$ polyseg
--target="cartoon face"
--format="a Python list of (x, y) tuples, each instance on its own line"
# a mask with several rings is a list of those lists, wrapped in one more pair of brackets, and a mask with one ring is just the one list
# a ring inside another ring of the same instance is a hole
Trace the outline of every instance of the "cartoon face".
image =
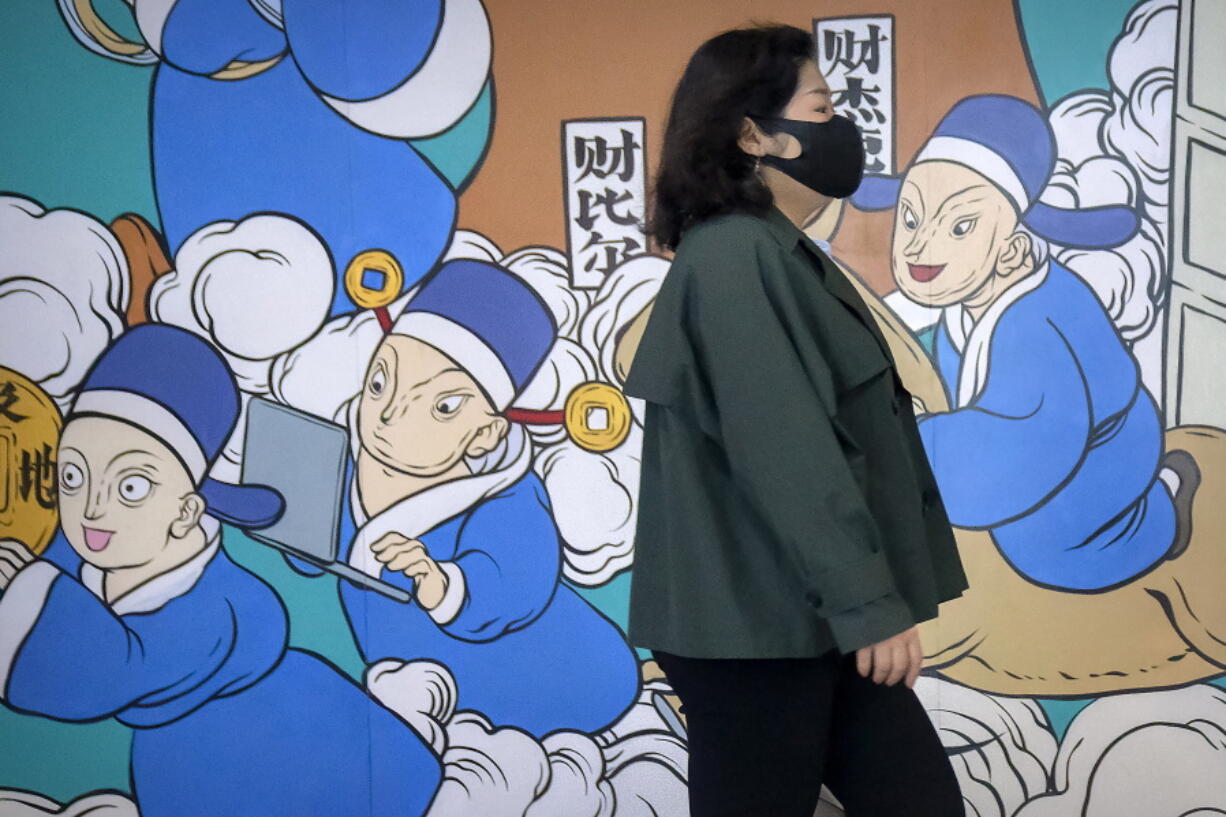
[(155, 560), (195, 528), (205, 507), (186, 468), (167, 446), (153, 436), (129, 424), (106, 418), (87, 416), (71, 420), (65, 428), (59, 446), (58, 479), (61, 527), (74, 550), (87, 562), (105, 570), (141, 566)]
[(905, 295), (918, 303), (942, 307), (965, 301), (981, 292), (998, 269), (1001, 257), (1014, 254), (1011, 246), (1020, 216), (1006, 195), (980, 174), (961, 165), (946, 161), (929, 161), (913, 166), (904, 178), (896, 211), (893, 234), (892, 267), (896, 282)]
[(506, 434), (509, 423), (499, 416), (473, 378), (456, 363), (433, 347), (414, 338), (390, 334), (378, 348), (366, 375), (358, 413), (359, 436), (362, 447), (380, 463), (397, 471), (421, 477), (443, 474), (466, 456), (479, 456), (492, 450)]

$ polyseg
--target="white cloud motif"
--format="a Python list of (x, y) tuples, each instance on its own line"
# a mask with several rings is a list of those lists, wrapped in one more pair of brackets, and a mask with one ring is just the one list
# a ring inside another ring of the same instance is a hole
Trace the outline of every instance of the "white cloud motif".
[(1098, 699), (1081, 711), (1070, 725), (1054, 763), (1054, 793), (1032, 800), (1019, 811), (1016, 817), (1120, 817), (1124, 815), (1206, 815), (1226, 813), (1226, 690), (1205, 683), (1179, 689), (1121, 695)]
[(554, 518), (564, 543), (564, 574), (567, 579), (582, 586), (600, 586), (633, 564), (637, 492), (640, 476), (641, 427), (632, 423), (627, 441), (615, 450), (603, 453), (586, 451), (568, 439), (543, 449), (533, 465), (544, 482), (552, 503)]
[(5, 248), (0, 261), (0, 364), (22, 373), (39, 384), (63, 409), (68, 407), (81, 380), (104, 349), (123, 332), (130, 295), (130, 279), (126, 258), (114, 234), (103, 224), (86, 214), (69, 210), (47, 210), (33, 200), (17, 196), (0, 196), (0, 247)]
[(597, 357), (602, 377), (608, 383), (619, 383), (614, 361), (617, 341), (628, 323), (654, 300), (670, 265), (668, 260), (658, 256), (643, 255), (630, 259), (611, 271), (597, 292), (590, 309), (584, 317), (579, 332), (580, 341)]
[(214, 222), (195, 232), (183, 243), (175, 258), (175, 270), (157, 280), (150, 292), (150, 313), (156, 320), (179, 326), (210, 340), (223, 354), (245, 392), (267, 394), (272, 359), (309, 339), (323, 325), (333, 298), (335, 279), (331, 258), (319, 238), (299, 221), (280, 215), (255, 215), (238, 222)]
[(942, 744), (950, 754), (968, 814), (978, 817), (1012, 817), (1024, 803), (1047, 792), (1049, 775), (1057, 752), (1057, 742), (1043, 711), (1034, 700), (997, 697), (935, 677), (922, 676), (914, 689), (936, 727)]
[(597, 736), (565, 730), (550, 734), (540, 741), (517, 729), (500, 727), (474, 711), (453, 711), (456, 688), (445, 667), (429, 662), (382, 661), (368, 669), (367, 684), (373, 696), (424, 735), (444, 763), (444, 778), (427, 817), (464, 817), (475, 813), (488, 817), (631, 817), (678, 813), (685, 800), (686, 743), (663, 717), (656, 699), (669, 690), (662, 682), (648, 682), (631, 710), (609, 730)]
[(1126, 342), (1133, 344), (1145, 384), (1153, 391), (1161, 385), (1161, 355), (1154, 355), (1154, 330), (1159, 326), (1166, 289), (1175, 45), (1178, 8), (1176, 0), (1149, 0), (1133, 8), (1112, 48), (1108, 67), (1112, 88), (1110, 94), (1095, 90), (1082, 91), (1061, 101), (1048, 115), (1057, 140), (1058, 162), (1052, 181), (1041, 198), (1055, 206), (1087, 208), (1119, 203), (1135, 207), (1141, 219), (1141, 231), (1121, 247), (1092, 251), (1053, 247), (1054, 258), (1090, 283)]

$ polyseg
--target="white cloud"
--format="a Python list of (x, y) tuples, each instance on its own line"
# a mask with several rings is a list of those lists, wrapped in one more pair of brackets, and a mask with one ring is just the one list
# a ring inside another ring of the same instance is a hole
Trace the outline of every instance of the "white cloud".
[(126, 259), (116, 238), (105, 225), (85, 214), (69, 210), (47, 210), (30, 199), (14, 196), (0, 196), (0, 245), (5, 249), (0, 260), (0, 364), (15, 370), (36, 381), (64, 410), (70, 403), (75, 390), (100, 353), (124, 331), (131, 284)]
[(1071, 723), (1054, 764), (1054, 794), (1028, 802), (1016, 817), (1119, 817), (1123, 815), (1205, 815), (1226, 813), (1226, 691), (1212, 685), (1198, 684), (1181, 689), (1120, 695), (1098, 699), (1081, 711)]
[[(1112, 48), (1108, 66), (1112, 87), (1111, 94), (1089, 89), (1066, 98), (1050, 112), (1049, 120), (1057, 140), (1058, 163), (1051, 183), (1043, 194), (1043, 201), (1056, 206), (1086, 208), (1116, 204), (1135, 206), (1141, 219), (1141, 231), (1121, 247), (1090, 251), (1053, 247), (1055, 258), (1087, 281), (1099, 297), (1124, 339), (1133, 344), (1150, 335), (1159, 324), (1165, 293), (1171, 163), (1172, 102), (1174, 90), (1174, 65), (1178, 7), (1174, 0), (1152, 0), (1139, 4), (1130, 14)], [(1161, 382), (1152, 361), (1141, 360), (1145, 383)]]
[(478, 813), (484, 817), (601, 817), (679, 814), (676, 804), (685, 804), (685, 742), (662, 717), (656, 699), (669, 690), (660, 681), (646, 683), (638, 701), (620, 722), (598, 736), (570, 731), (554, 732), (540, 741), (521, 731), (492, 724), (478, 712), (453, 711), (456, 688), (445, 667), (427, 661), (422, 664), (383, 661), (368, 670), (367, 685), (373, 695), (417, 729), (443, 758), (444, 778), (427, 817), (464, 817)]
[(155, 319), (185, 328), (211, 341), (225, 356), (244, 392), (267, 394), (272, 359), (309, 339), (323, 325), (333, 299), (335, 279), (331, 258), (319, 238), (299, 221), (279, 215), (253, 215), (239, 222), (218, 222), (204, 226), (185, 241), (175, 257), (175, 270), (157, 280), (150, 293), (150, 312)]
[(602, 379), (610, 383), (620, 383), (614, 364), (616, 345), (623, 330), (655, 297), (670, 265), (668, 260), (657, 256), (643, 255), (630, 259), (613, 270), (597, 291), (591, 307), (584, 317), (579, 329), (579, 340), (597, 358)]
[(980, 817), (1011, 817), (1027, 801), (1047, 791), (1049, 775), (1057, 750), (1056, 739), (1041, 708), (1034, 700), (997, 697), (934, 677), (922, 676), (917, 683), (916, 692), (937, 729), (942, 745), (949, 751), (968, 814)]
[(640, 475), (641, 428), (633, 423), (626, 441), (615, 450), (603, 453), (586, 451), (568, 439), (540, 450), (534, 465), (550, 496), (555, 521), (564, 542), (564, 575), (571, 581), (584, 586), (599, 586), (630, 567), (633, 561), (637, 493)]

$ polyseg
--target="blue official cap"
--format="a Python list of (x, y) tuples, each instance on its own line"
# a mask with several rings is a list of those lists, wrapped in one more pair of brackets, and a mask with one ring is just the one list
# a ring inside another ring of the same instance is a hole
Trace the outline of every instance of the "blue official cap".
[[(1056, 162), (1056, 138), (1041, 111), (1019, 98), (1001, 95), (983, 95), (964, 98), (949, 111), (914, 160), (912, 166), (928, 161), (948, 161), (966, 166), (993, 182), (1016, 206), (1023, 222), (1031, 231), (1060, 245), (1087, 249), (1118, 246), (1132, 237), (1139, 228), (1139, 218), (1131, 207), (1117, 205), (1080, 209), (1057, 208), (1038, 200), (1050, 180)], [(851, 200), (861, 210), (883, 210), (896, 206), (902, 181), (900, 176), (867, 176)]]
[(451, 358), (478, 383), (499, 412), (507, 409), (546, 359), (556, 339), (557, 330), (551, 312), (527, 283), (496, 265), (481, 261), (464, 259), (447, 262), (425, 283), (393, 325), (391, 333), (417, 338)]
[(144, 324), (129, 330), (104, 351), (87, 375), (67, 419), (83, 416), (104, 416), (138, 427), (162, 441), (181, 460), (207, 504), (209, 515), (238, 526), (256, 528), (273, 524), (283, 511), (283, 499), (276, 491), (263, 486), (226, 484), (206, 476), (234, 428), (240, 413), (239, 395), (232, 373), (217, 351), (204, 340), (185, 330), (163, 324)]

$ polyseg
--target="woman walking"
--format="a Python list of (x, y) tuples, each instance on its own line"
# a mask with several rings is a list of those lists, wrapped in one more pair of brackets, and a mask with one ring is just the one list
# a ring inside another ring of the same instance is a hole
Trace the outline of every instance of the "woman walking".
[(798, 28), (779, 26), (729, 31), (700, 46), (686, 69), (673, 100), (648, 229), (660, 247), (676, 250), (624, 390), (647, 401), (630, 637), (652, 651), (682, 701), (690, 736), (690, 792), (692, 817), (811, 817), (825, 781), (852, 817), (962, 815), (961, 800), (951, 766), (912, 687), (923, 662), (916, 626), (967, 587), (950, 526), (917, 433), (909, 396), (897, 378), (887, 346), (854, 288), (799, 228), (836, 198), (848, 197), (858, 187), (865, 163), (861, 136), (853, 122), (834, 114), (830, 91), (814, 60), (812, 35)]

